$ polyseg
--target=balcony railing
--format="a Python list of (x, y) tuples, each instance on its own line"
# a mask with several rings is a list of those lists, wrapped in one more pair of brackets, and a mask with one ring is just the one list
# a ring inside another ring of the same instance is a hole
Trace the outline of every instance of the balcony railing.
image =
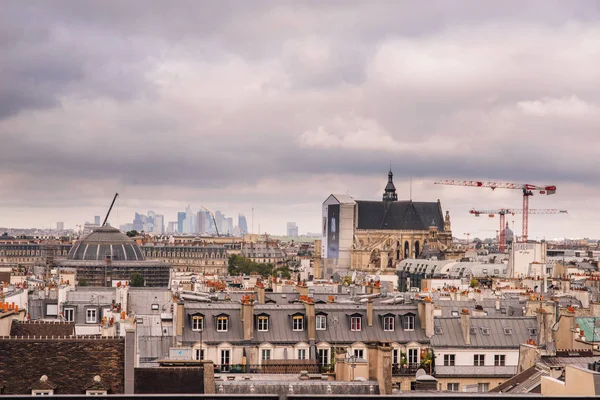
[(489, 376), (510, 377), (516, 375), (517, 371), (517, 366), (443, 366), (437, 365), (435, 368), (435, 376), (471, 376), (475, 377), (480, 376)]
[(420, 367), (420, 364), (416, 363), (413, 363), (409, 364), (392, 364), (392, 375), (394, 376), (398, 376), (415, 375), (417, 371)]
[(317, 374), (322, 372), (322, 366), (316, 363), (266, 363), (261, 365), (253, 364), (214, 365), (214, 373), (228, 373), (233, 374), (237, 373), (256, 374), (299, 374), (304, 371), (305, 371), (311, 374)]

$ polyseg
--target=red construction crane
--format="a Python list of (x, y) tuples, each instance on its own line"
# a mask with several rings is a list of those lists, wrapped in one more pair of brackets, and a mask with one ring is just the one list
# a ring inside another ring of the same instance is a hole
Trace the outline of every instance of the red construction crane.
[[(487, 214), (491, 219), (496, 215), (500, 215), (499, 247), (499, 251), (504, 252), (506, 245), (506, 231), (508, 228), (508, 224), (505, 220), (506, 214), (514, 215), (523, 213), (523, 209), (508, 209), (487, 210), (478, 210), (472, 209), (468, 212), (478, 217), (482, 214)], [(529, 209), (528, 212), (530, 214), (554, 214), (567, 213), (567, 210), (549, 209)]]
[(552, 185), (540, 186), (529, 184), (503, 183), (495, 182), (470, 181), (448, 180), (444, 180), (440, 181), (436, 181), (435, 184), (439, 184), (461, 186), (481, 187), (490, 188), (494, 190), (498, 188), (509, 189), (515, 189), (522, 190), (523, 196), (523, 206), (522, 231), (523, 229), (522, 241), (527, 243), (528, 235), (529, 196), (532, 196), (534, 191), (539, 191), (540, 194), (552, 195), (556, 193), (556, 186)]

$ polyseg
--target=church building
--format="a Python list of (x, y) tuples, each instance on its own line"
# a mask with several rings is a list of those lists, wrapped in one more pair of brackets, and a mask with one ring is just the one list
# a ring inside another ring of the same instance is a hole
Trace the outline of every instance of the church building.
[(394, 273), (397, 262), (407, 258), (417, 258), (426, 253), (440, 254), (452, 245), (452, 236), (449, 212), (444, 216), (440, 202), (415, 202), (411, 200), (399, 201), (393, 181), (393, 174), (390, 170), (382, 201), (355, 200), (348, 195), (331, 194), (324, 202), (322, 208), (322, 224), (323, 228), (322, 249), (324, 277), (328, 277), (337, 272), (343, 274), (351, 270), (357, 270), (373, 273)]

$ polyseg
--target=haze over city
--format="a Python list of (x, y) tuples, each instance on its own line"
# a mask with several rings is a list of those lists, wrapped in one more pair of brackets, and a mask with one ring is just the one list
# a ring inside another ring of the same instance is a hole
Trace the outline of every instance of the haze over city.
[[(600, 28), (597, 1), (410, 2), (324, 2), (258, 1), (150, 3), (144, 1), (106, 2), (53, 1), (24, 5), (19, 1), (5, 1), (0, 14), (2, 86), (0, 92), (0, 183), (0, 227), (52, 227), (61, 220), (68, 229), (105, 213), (115, 191), (121, 193), (110, 221), (115, 227), (132, 220), (134, 212), (153, 210), (171, 220), (188, 204), (250, 218), (254, 205), (254, 229), (275, 234), (285, 234), (285, 221), (296, 221), (302, 232), (320, 232), (321, 204), (330, 193), (344, 193), (361, 200), (380, 200), (391, 163), (399, 198), (408, 200), (412, 189), (413, 200), (440, 201), (450, 213), (456, 235), (494, 236), (498, 220), (479, 221), (467, 213), (470, 208), (522, 207), (519, 191), (434, 186), (435, 179), (474, 179), (558, 186), (554, 196), (534, 195), (530, 207), (568, 209), (568, 215), (530, 217), (530, 238), (595, 237), (598, 218), (595, 205), (600, 189), (596, 178), (600, 95)], [(517, 215), (514, 229), (520, 232), (520, 219)]]

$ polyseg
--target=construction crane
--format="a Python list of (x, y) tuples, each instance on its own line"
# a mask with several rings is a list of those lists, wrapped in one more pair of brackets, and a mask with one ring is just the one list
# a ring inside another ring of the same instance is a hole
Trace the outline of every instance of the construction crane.
[(217, 236), (218, 237), (219, 237), (219, 233), (215, 217), (213, 213), (203, 206), (199, 206), (203, 209), (211, 216), (214, 224)]
[[(499, 251), (504, 252), (506, 245), (506, 231), (508, 228), (508, 222), (505, 222), (507, 214), (514, 215), (523, 213), (523, 209), (507, 209), (485, 210), (480, 210), (472, 209), (468, 212), (478, 217), (482, 214), (487, 214), (491, 218), (495, 217), (495, 215), (499, 215), (500, 222), (499, 245)], [(530, 214), (556, 214), (567, 213), (567, 210), (551, 209), (529, 209), (528, 212)]]
[(468, 181), (450, 180), (443, 180), (434, 182), (436, 184), (462, 186), (479, 187), (490, 188), (494, 190), (498, 188), (507, 189), (514, 189), (521, 190), (523, 194), (522, 231), (522, 242), (527, 242), (528, 238), (528, 227), (529, 205), (529, 197), (532, 196), (534, 191), (538, 191), (540, 194), (551, 195), (556, 193), (556, 186), (550, 185), (541, 186), (529, 184), (508, 183), (496, 182)]
[(115, 193), (114, 197), (111, 204), (109, 208), (106, 216), (104, 220), (104, 221), (101, 226), (104, 227), (106, 224), (109, 217), (111, 211), (117, 198), (119, 194), (117, 193)]

